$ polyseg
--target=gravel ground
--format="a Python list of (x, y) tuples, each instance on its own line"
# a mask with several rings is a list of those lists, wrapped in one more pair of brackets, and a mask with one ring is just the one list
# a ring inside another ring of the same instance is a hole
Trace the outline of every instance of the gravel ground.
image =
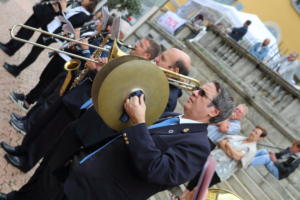
[[(7, 73), (2, 66), (6, 62), (13, 64), (18, 64), (26, 57), (32, 46), (26, 43), (14, 56), (10, 57), (8, 56), (0, 50), (0, 89), (1, 93), (0, 98), (0, 141), (5, 141), (12, 145), (16, 145), (21, 143), (23, 136), (12, 128), (9, 124), (10, 114), (14, 112), (21, 114), (25, 114), (18, 106), (11, 101), (8, 96), (10, 92), (14, 91), (26, 93), (30, 91), (30, 90), (37, 82), (42, 69), (49, 60), (46, 50), (42, 54), (33, 64), (26, 69), (16, 78)], [(32, 7), (36, 1), (34, 0), (0, 0), (0, 17), (1, 21), (0, 26), (0, 42), (6, 43), (10, 38), (9, 29), (13, 25), (23, 23), (29, 18), (32, 13)], [(6, 193), (19, 188), (24, 184), (33, 173), (34, 169), (25, 174), (7, 163), (4, 158), (5, 152), (0, 148), (0, 192)], [(37, 38), (38, 34), (35, 34), (32, 39)]]

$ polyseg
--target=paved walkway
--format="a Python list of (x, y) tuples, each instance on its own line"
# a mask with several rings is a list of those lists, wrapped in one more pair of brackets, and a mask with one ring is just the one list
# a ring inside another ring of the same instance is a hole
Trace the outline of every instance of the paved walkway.
[[(0, 89), (1, 93), (0, 98), (0, 141), (5, 141), (12, 145), (16, 145), (21, 143), (23, 136), (12, 128), (9, 124), (10, 115), (12, 112), (16, 112), (20, 114), (25, 114), (15, 104), (11, 102), (8, 96), (11, 91), (15, 91), (27, 93), (37, 82), (40, 73), (42, 69), (48, 61), (46, 52), (43, 53), (34, 64), (21, 73), (18, 78), (15, 78), (5, 71), (2, 66), (6, 62), (13, 64), (19, 64), (25, 57), (32, 46), (27, 44), (13, 56), (9, 57), (0, 50)], [(0, 41), (5, 43), (10, 39), (9, 30), (10, 27), (15, 24), (24, 23), (32, 13), (32, 7), (36, 1), (34, 0), (0, 0), (0, 17), (1, 21), (0, 26)], [(4, 158), (4, 151), (0, 148), (0, 192), (4, 192), (6, 193), (17, 189), (27, 182), (28, 178), (30, 177), (34, 170), (31, 170), (29, 173), (25, 174), (8, 164)], [(37, 34), (33, 36), (36, 38)]]

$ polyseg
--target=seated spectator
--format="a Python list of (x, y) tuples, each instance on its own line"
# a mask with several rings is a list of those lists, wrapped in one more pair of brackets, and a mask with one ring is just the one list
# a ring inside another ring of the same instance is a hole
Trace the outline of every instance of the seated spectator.
[(237, 28), (233, 28), (231, 32), (228, 35), (233, 39), (236, 41), (237, 41), (241, 40), (246, 33), (247, 33), (249, 25), (252, 23), (250, 20), (247, 20), (242, 27)]
[(218, 164), (210, 186), (226, 180), (232, 176), (240, 167), (245, 168), (249, 166), (255, 156), (256, 152), (256, 142), (267, 136), (267, 133), (265, 129), (257, 125), (250, 133), (248, 137), (241, 136), (237, 135), (232, 135), (226, 136), (223, 140), (219, 142), (219, 147), (211, 152), (211, 156)]
[(294, 53), (289, 54), (289, 56), (285, 56), (280, 58), (279, 60), (274, 63), (272, 69), (281, 75), (283, 79), (284, 79), (291, 84), (294, 85), (296, 84), (294, 80), (294, 74), (296, 73), (297, 67), (300, 67), (299, 65), (300, 65), (299, 61), (297, 59), (299, 55), (297, 53), (293, 52)]
[(251, 165), (255, 166), (260, 165), (264, 165), (269, 172), (276, 178), (280, 180), (287, 177), (296, 170), (300, 163), (300, 159), (299, 155), (300, 149), (300, 141), (293, 141), (292, 146), (278, 153), (269, 152), (265, 149), (261, 149), (257, 151), (254, 159), (252, 160)]
[(243, 120), (248, 110), (247, 106), (243, 104), (239, 104), (235, 109), (229, 119), (221, 122), (214, 125), (209, 125), (208, 128), (208, 136), (211, 143), (212, 149), (227, 135), (236, 135), (240, 133), (241, 127), (241, 120)]
[(263, 61), (268, 54), (269, 50), (270, 39), (266, 39), (262, 42), (263, 43), (259, 42), (254, 45), (249, 49), (250, 53), (256, 57), (258, 59), (262, 61)]

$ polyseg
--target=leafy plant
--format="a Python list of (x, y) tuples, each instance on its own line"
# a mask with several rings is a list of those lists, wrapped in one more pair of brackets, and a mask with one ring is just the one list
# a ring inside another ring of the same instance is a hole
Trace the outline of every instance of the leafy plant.
[(116, 9), (121, 12), (122, 11), (127, 11), (129, 16), (133, 15), (140, 14), (141, 10), (141, 1), (139, 0), (108, 0), (107, 3), (107, 5), (110, 10), (112, 9)]

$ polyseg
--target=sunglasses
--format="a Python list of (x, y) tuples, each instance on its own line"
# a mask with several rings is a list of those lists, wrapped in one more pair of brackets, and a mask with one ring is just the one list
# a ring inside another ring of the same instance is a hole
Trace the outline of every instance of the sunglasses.
[(215, 106), (215, 104), (214, 100), (209, 97), (208, 96), (206, 92), (206, 91), (199, 87), (198, 89), (197, 87), (198, 93), (201, 97), (205, 97), (211, 101), (211, 104), (209, 104)]

